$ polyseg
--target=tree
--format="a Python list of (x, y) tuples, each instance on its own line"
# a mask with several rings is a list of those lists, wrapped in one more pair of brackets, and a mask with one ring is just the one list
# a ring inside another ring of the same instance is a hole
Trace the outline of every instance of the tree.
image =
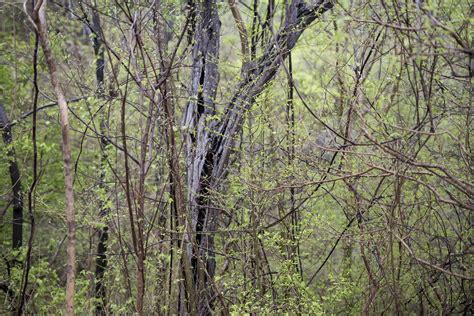
[(186, 108), (183, 127), (190, 132), (186, 135), (187, 155), (188, 200), (192, 225), (192, 231), (196, 233), (196, 249), (188, 248), (189, 255), (193, 260), (193, 271), (198, 293), (208, 293), (204, 296), (200, 294), (197, 311), (201, 314), (208, 313), (216, 294), (213, 288), (213, 278), (215, 274), (214, 243), (212, 234), (205, 233), (216, 230), (217, 214), (208, 196), (210, 192), (218, 189), (221, 181), (226, 176), (231, 152), (235, 142), (235, 137), (241, 130), (245, 112), (250, 108), (255, 99), (269, 81), (273, 79), (281, 65), (305, 29), (317, 18), (333, 6), (332, 1), (315, 1), (306, 5), (303, 1), (293, 1), (287, 8), (285, 23), (275, 36), (270, 37), (264, 48), (264, 54), (256, 61), (244, 63), (241, 72), (241, 79), (229, 103), (226, 107), (222, 119), (218, 123), (208, 119), (216, 114), (214, 101), (218, 83), (218, 74), (217, 63), (220, 40), (219, 32), (220, 26), (216, 1), (205, 1), (202, 5), (198, 4), (196, 9), (200, 18), (195, 31), (190, 95), (191, 99)]
[[(91, 314), (190, 315), (272, 314), (467, 314), (472, 306), (472, 176), (472, 41), (469, 30), (473, 6), (467, 1), (332, 1), (312, 0), (178, 1), (170, 0), (49, 2), (27, 1), (24, 11), (17, 4), (0, 6), (3, 19), (0, 28), (0, 98), (9, 119), (1, 124), (16, 139), (0, 151), (0, 173), (9, 174), (14, 161), (23, 186), (28, 185), (28, 214), (23, 220), (24, 243), (11, 250), (11, 197), (22, 197), (18, 181), (0, 176), (0, 244), (2, 263), (0, 267), (0, 313), (63, 314), (66, 289), (68, 312)], [(68, 256), (75, 240), (76, 262)], [(78, 222), (73, 224), (72, 197)], [(71, 292), (72, 271), (76, 285)], [(65, 183), (67, 198), (63, 204)]]
[(48, 32), (46, 18), (46, 1), (40, 0), (34, 6), (31, 17), (40, 39), (42, 48), (45, 55), (52, 84), (57, 100), (60, 112), (60, 116), (62, 137), (62, 146), (65, 186), (66, 209), (68, 238), (67, 254), (68, 258), (66, 292), (66, 315), (74, 315), (74, 299), (76, 268), (76, 228), (74, 204), (73, 179), (71, 164), (71, 153), (69, 131), (68, 106), (57, 72), (57, 67), (48, 37)]
[(2, 104), (0, 104), (0, 127), (3, 131), (3, 139), (6, 147), (8, 147), (8, 158), (10, 159), (9, 166), (10, 175), (12, 186), (12, 192), (13, 196), (12, 200), (13, 208), (12, 231), (12, 246), (15, 250), (22, 246), (23, 232), (23, 203), (20, 173), (16, 159), (11, 130), (10, 123), (4, 108)]

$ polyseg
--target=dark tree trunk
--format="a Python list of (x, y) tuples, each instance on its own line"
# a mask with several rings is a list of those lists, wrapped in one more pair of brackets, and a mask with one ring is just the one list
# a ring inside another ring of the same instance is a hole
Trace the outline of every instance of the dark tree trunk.
[(218, 122), (208, 117), (215, 115), (215, 105), (214, 101), (218, 84), (218, 66), (220, 21), (215, 0), (206, 0), (196, 6), (197, 23), (194, 35), (193, 60), (189, 101), (184, 116), (183, 127), (187, 132), (186, 136), (188, 202), (193, 229), (196, 237), (195, 244), (187, 249), (191, 260), (196, 290), (198, 294), (198, 311), (200, 315), (211, 314), (217, 295), (214, 290), (213, 278), (215, 273), (214, 244), (213, 235), (208, 233), (216, 229), (218, 215), (208, 194), (217, 189), (226, 176), (231, 152), (242, 125), (245, 112), (250, 108), (256, 97), (275, 76), (282, 63), (304, 30), (318, 17), (333, 6), (332, 1), (313, 1), (307, 5), (301, 0), (295, 0), (289, 5), (284, 27), (268, 42), (263, 55), (254, 62), (248, 62), (243, 65), (241, 73), (241, 80), (231, 100), (227, 106), (223, 118)]
[(0, 104), (0, 128), (2, 129), (4, 142), (7, 147), (7, 154), (9, 161), (9, 171), (12, 184), (12, 189), (13, 197), (12, 201), (13, 207), (12, 234), (12, 247), (15, 249), (22, 247), (23, 227), (23, 203), (21, 181), (14, 148), (12, 144), (13, 140), (10, 123), (4, 108), (2, 104)]
[[(102, 225), (99, 232), (99, 240), (97, 248), (96, 266), (95, 273), (95, 296), (97, 300), (96, 311), (96, 315), (105, 315), (106, 303), (106, 289), (104, 283), (104, 275), (108, 265), (107, 254), (108, 231), (107, 216), (109, 212), (106, 200), (101, 200), (99, 215)], [(97, 97), (102, 98), (104, 91), (104, 70), (105, 66), (104, 49), (101, 38), (101, 30), (100, 17), (96, 10), (92, 10), (92, 24), (94, 36), (93, 41), (93, 46), (96, 59), (96, 71), (97, 93)], [(105, 134), (106, 129), (104, 117), (101, 117), (100, 124), (101, 135), (100, 144), (102, 153), (101, 160), (99, 186), (101, 190), (106, 190), (105, 181), (107, 159), (106, 148), (109, 143)]]
[[(106, 201), (101, 201), (99, 217), (103, 226), (100, 228), (99, 235), (99, 241), (97, 247), (96, 267), (95, 274), (95, 295), (97, 299), (96, 312), (97, 315), (106, 315), (105, 311), (106, 305), (106, 289), (104, 283), (104, 275), (108, 265), (107, 254), (108, 230), (107, 217), (109, 210)], [(107, 143), (102, 136), (101, 145), (103, 151), (103, 155), (101, 158), (101, 166), (99, 187), (103, 190), (105, 190), (105, 175), (106, 159), (105, 148)]]

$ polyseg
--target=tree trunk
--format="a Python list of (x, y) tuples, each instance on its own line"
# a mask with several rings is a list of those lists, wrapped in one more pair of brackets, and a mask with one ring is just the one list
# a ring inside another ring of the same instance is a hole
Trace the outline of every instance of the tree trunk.
[[(104, 283), (104, 274), (107, 268), (108, 261), (106, 251), (107, 253), (108, 231), (107, 215), (110, 213), (107, 204), (107, 197), (100, 202), (99, 216), (102, 225), (99, 231), (99, 241), (97, 247), (97, 252), (95, 272), (95, 296), (97, 300), (96, 307), (96, 315), (106, 315), (106, 289)], [(97, 10), (92, 10), (92, 24), (94, 36), (93, 41), (93, 45), (96, 61), (96, 69), (97, 97), (102, 98), (104, 91), (104, 73), (105, 69), (104, 49), (101, 37), (102, 32), (101, 27), (100, 18)], [(106, 131), (105, 120), (101, 113), (100, 125), (101, 137), (100, 142), (101, 154), (99, 187), (107, 194), (106, 190), (105, 181), (107, 158), (106, 148), (109, 143), (105, 134)]]
[(235, 140), (241, 129), (245, 112), (250, 108), (256, 97), (275, 76), (280, 66), (304, 30), (318, 17), (333, 6), (332, 1), (316, 1), (306, 6), (302, 0), (295, 0), (289, 5), (284, 27), (269, 42), (262, 56), (254, 62), (245, 62), (242, 68), (240, 82), (220, 122), (208, 118), (215, 115), (215, 99), (218, 82), (218, 65), (220, 23), (216, 0), (206, 0), (198, 4), (198, 22), (194, 36), (193, 61), (191, 80), (190, 97), (184, 116), (183, 127), (187, 132), (185, 136), (187, 161), (188, 204), (192, 221), (191, 226), (196, 237), (195, 245), (187, 249), (191, 260), (196, 290), (198, 294), (198, 314), (203, 315), (212, 313), (214, 302), (217, 297), (213, 287), (213, 279), (215, 272), (214, 245), (213, 235), (208, 233), (216, 230), (218, 215), (208, 194), (218, 188), (226, 176), (230, 156)]
[[(185, 136), (186, 150), (188, 197), (188, 208), (190, 212), (191, 232), (195, 234), (195, 240), (187, 244), (187, 252), (191, 262), (195, 291), (197, 295), (197, 307), (199, 315), (206, 315), (212, 312), (214, 293), (211, 283), (215, 272), (215, 263), (213, 251), (213, 236), (202, 232), (213, 230), (215, 217), (214, 210), (208, 207), (207, 194), (209, 186), (209, 176), (211, 171), (205, 163), (205, 157), (209, 154), (211, 136), (210, 132), (212, 128), (207, 118), (215, 114), (215, 106), (214, 101), (218, 84), (218, 60), (220, 41), (220, 22), (218, 14), (217, 4), (215, 0), (206, 0), (197, 4), (197, 26), (194, 34), (193, 61), (190, 94), (191, 101), (187, 104), (183, 125), (189, 131)], [(193, 238), (191, 233), (189, 238)]]
[(10, 123), (8, 117), (2, 104), (0, 104), (0, 127), (3, 131), (3, 139), (7, 149), (7, 155), (9, 159), (9, 169), (12, 186), (13, 200), (12, 198), (13, 209), (12, 232), (12, 246), (15, 250), (22, 246), (23, 228), (23, 203), (21, 181), (14, 148), (12, 144), (13, 140)]
[(67, 247), (67, 271), (66, 294), (66, 315), (74, 315), (74, 310), (75, 269), (76, 269), (75, 255), (76, 241), (75, 231), (76, 229), (74, 203), (73, 184), (73, 177), (71, 167), (71, 153), (69, 133), (68, 105), (58, 77), (57, 69), (48, 35), (45, 10), (46, 10), (46, 0), (38, 0), (32, 13), (32, 19), (39, 35), (41, 44), (46, 60), (51, 79), (51, 82), (56, 96), (59, 107), (62, 136), (62, 148), (65, 183), (66, 215), (68, 240)]

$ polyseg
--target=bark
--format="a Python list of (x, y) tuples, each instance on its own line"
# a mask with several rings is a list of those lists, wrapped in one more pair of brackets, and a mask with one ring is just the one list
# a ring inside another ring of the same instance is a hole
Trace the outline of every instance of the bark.
[(191, 100), (187, 106), (183, 124), (189, 132), (185, 135), (187, 168), (188, 201), (191, 224), (190, 232), (196, 232), (194, 241), (192, 233), (188, 237), (186, 250), (191, 261), (194, 290), (197, 294), (197, 310), (199, 315), (211, 314), (214, 297), (214, 292), (211, 284), (215, 271), (215, 263), (213, 250), (213, 236), (200, 233), (210, 230), (215, 226), (214, 217), (214, 210), (206, 207), (207, 202), (205, 195), (209, 186), (207, 175), (210, 170), (204, 165), (206, 157), (210, 150), (212, 122), (206, 119), (215, 114), (215, 106), (214, 101), (218, 83), (218, 60), (220, 41), (220, 29), (221, 23), (218, 16), (217, 3), (213, 0), (206, 0), (198, 4), (198, 21), (194, 35), (193, 60), (190, 95)]
[[(103, 225), (99, 231), (99, 241), (97, 247), (97, 252), (95, 272), (95, 296), (97, 300), (96, 307), (96, 315), (106, 315), (106, 288), (104, 284), (104, 275), (108, 265), (107, 254), (107, 245), (109, 233), (109, 229), (107, 221), (107, 216), (109, 212), (106, 199), (101, 201), (99, 214), (100, 220)], [(101, 98), (104, 92), (104, 72), (105, 68), (104, 49), (101, 37), (101, 24), (99, 15), (96, 10), (92, 10), (92, 25), (94, 34), (93, 45), (96, 61), (96, 71), (97, 97)], [(106, 148), (109, 143), (105, 134), (106, 127), (104, 118), (102, 113), (100, 124), (101, 135), (100, 144), (101, 152), (100, 181), (99, 186), (106, 194), (105, 177), (106, 173), (107, 157)]]
[[(210, 146), (205, 154), (198, 157), (202, 159), (201, 165), (206, 165), (210, 169), (208, 174), (211, 187), (216, 187), (222, 179), (226, 176), (231, 150), (235, 142), (235, 137), (242, 126), (243, 118), (245, 113), (251, 106), (255, 98), (275, 76), (282, 63), (287, 56), (290, 50), (295, 46), (298, 39), (304, 30), (313, 21), (324, 12), (332, 8), (332, 2), (328, 1), (319, 1), (315, 4), (307, 6), (301, 1), (296, 0), (290, 6), (286, 20), (285, 27), (283, 27), (269, 44), (264, 54), (254, 63), (248, 63), (244, 66), (242, 78), (230, 102), (227, 107), (224, 117), (217, 126), (213, 128), (214, 132), (210, 136)], [(204, 167), (197, 171), (203, 171)]]
[(13, 145), (13, 139), (11, 131), (11, 126), (4, 108), (2, 104), (0, 104), (0, 128), (3, 132), (3, 139), (7, 149), (7, 154), (9, 161), (9, 171), (12, 184), (12, 189), (13, 197), (12, 201), (13, 207), (12, 234), (12, 246), (15, 250), (22, 246), (23, 228), (23, 204), (22, 189), (19, 170)]
[(76, 267), (75, 256), (76, 241), (75, 232), (76, 227), (75, 220), (74, 200), (73, 187), (73, 177), (71, 167), (71, 152), (69, 132), (68, 105), (62, 87), (61, 87), (56, 64), (48, 36), (46, 17), (45, 11), (46, 9), (46, 0), (39, 0), (35, 5), (31, 17), (40, 39), (41, 44), (46, 60), (52, 84), (59, 108), (62, 137), (62, 146), (63, 164), (65, 180), (65, 190), (66, 210), (67, 230), (68, 239), (67, 248), (67, 270), (66, 293), (66, 315), (74, 315), (74, 302), (75, 272)]
[(318, 17), (333, 6), (332, 1), (316, 1), (306, 5), (302, 0), (295, 0), (289, 5), (284, 26), (269, 42), (262, 56), (254, 62), (245, 62), (242, 68), (240, 81), (225, 111), (223, 118), (218, 122), (209, 118), (215, 114), (215, 105), (214, 101), (218, 84), (218, 70), (217, 63), (219, 52), (219, 38), (220, 24), (216, 1), (207, 0), (199, 3), (197, 9), (199, 17), (194, 39), (192, 72), (190, 90), (190, 98), (184, 115), (183, 128), (188, 132), (185, 136), (187, 168), (188, 201), (191, 220), (191, 227), (196, 237), (195, 246), (187, 249), (192, 264), (195, 286), (198, 296), (198, 314), (211, 314), (214, 302), (217, 296), (213, 288), (213, 278), (215, 273), (214, 242), (212, 234), (205, 233), (216, 229), (218, 215), (209, 197), (209, 193), (217, 189), (226, 176), (230, 157), (236, 138), (241, 130), (245, 112), (250, 108), (256, 97), (275, 76), (282, 63), (304, 30)]

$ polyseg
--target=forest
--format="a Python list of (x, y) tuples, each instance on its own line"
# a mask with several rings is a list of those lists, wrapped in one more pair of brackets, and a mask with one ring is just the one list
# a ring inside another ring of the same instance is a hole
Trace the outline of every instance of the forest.
[(474, 4), (469, 0), (0, 0), (0, 251), (0, 314), (11, 315), (472, 315), (474, 311), (474, 155), (473, 148)]

